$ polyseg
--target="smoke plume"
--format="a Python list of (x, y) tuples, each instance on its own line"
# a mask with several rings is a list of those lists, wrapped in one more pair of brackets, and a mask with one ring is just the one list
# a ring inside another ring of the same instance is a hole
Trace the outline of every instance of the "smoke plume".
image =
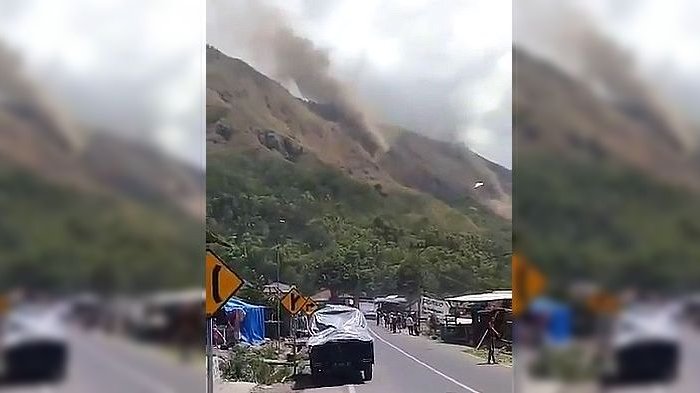
[(25, 122), (35, 123), (41, 131), (49, 138), (55, 139), (58, 144), (70, 150), (78, 150), (84, 147), (86, 137), (85, 132), (62, 107), (59, 102), (39, 85), (25, 75), (19, 54), (9, 49), (0, 40), (0, 111), (9, 113)]
[(692, 149), (696, 141), (690, 127), (681, 116), (658, 94), (641, 74), (635, 57), (632, 52), (628, 51), (603, 32), (602, 28), (583, 10), (570, 3), (547, 0), (530, 0), (517, 3), (514, 9), (516, 44), (551, 61), (569, 73), (588, 84), (592, 90), (618, 107), (630, 116), (654, 129), (663, 131), (657, 136), (667, 139), (671, 143), (682, 148)]
[(233, 40), (244, 45), (243, 50), (250, 55), (257, 65), (273, 74), (274, 78), (283, 84), (294, 83), (305, 99), (332, 106), (340, 122), (344, 123), (366, 150), (373, 155), (381, 150), (386, 150), (386, 144), (373, 125), (369, 115), (360, 102), (358, 98), (349, 87), (333, 75), (329, 53), (323, 48), (318, 47), (310, 40), (300, 35), (291, 28), (288, 18), (282, 11), (265, 5), (258, 1), (241, 1), (236, 3), (235, 12), (231, 14), (225, 13), (233, 9), (230, 4), (211, 2), (211, 8), (217, 15), (212, 14), (207, 18), (218, 19), (222, 24), (216, 27), (228, 29)]
[(269, 44), (275, 59), (276, 73), (280, 78), (293, 80), (304, 97), (313, 101), (334, 106), (339, 116), (340, 122), (344, 123), (352, 129), (362, 145), (372, 154), (376, 153), (379, 149), (387, 150), (380, 135), (374, 130), (360, 104), (350, 90), (331, 74), (329, 57), (327, 51), (315, 47), (312, 41), (297, 35), (287, 26), (281, 26), (270, 38)]

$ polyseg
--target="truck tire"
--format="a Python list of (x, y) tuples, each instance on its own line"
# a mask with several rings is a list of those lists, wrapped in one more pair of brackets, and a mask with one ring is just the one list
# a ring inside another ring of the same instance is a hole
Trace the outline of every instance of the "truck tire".
[(366, 364), (363, 370), (363, 379), (364, 381), (368, 381), (372, 380), (373, 371), (373, 367), (372, 364), (368, 364), (367, 366)]

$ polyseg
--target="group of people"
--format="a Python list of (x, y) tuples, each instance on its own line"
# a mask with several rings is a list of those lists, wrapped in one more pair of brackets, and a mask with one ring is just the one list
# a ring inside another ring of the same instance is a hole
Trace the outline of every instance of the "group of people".
[(420, 335), (420, 322), (416, 314), (411, 312), (389, 312), (379, 311), (377, 314), (377, 318), (376, 322), (378, 326), (381, 325), (393, 333), (403, 333), (405, 329), (409, 335), (416, 336)]

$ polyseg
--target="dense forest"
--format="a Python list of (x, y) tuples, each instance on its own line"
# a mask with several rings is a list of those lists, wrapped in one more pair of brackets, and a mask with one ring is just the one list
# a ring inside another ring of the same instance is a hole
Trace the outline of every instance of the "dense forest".
[(58, 292), (94, 290), (104, 293), (119, 291), (139, 292), (163, 288), (200, 285), (202, 274), (203, 242), (202, 223), (166, 206), (148, 206), (105, 193), (85, 191), (48, 182), (31, 173), (15, 169), (8, 165), (0, 167), (0, 210), (2, 214), (0, 221), (0, 291), (18, 287)]
[(588, 279), (611, 289), (620, 289), (630, 286), (668, 291), (696, 290), (700, 274), (700, 198), (688, 190), (662, 184), (649, 176), (605, 161), (575, 160), (553, 154), (524, 156), (516, 163), (514, 216), (516, 248), (522, 248), (530, 259), (545, 270), (554, 286)]
[(293, 163), (273, 157), (258, 157), (229, 150), (208, 154), (207, 169), (207, 217), (208, 241), (222, 257), (251, 283), (261, 285), (276, 278), (279, 260), (281, 281), (297, 284), (306, 293), (326, 287), (335, 291), (373, 295), (389, 293), (414, 294), (422, 291), (438, 294), (452, 294), (489, 289), (510, 287), (510, 224), (489, 214), (473, 216), (482, 229), (463, 233), (457, 224), (466, 218), (464, 213), (448, 208), (456, 217), (448, 217), (443, 213), (434, 213), (434, 199), (418, 193), (387, 192), (352, 179), (335, 170), (317, 162)]

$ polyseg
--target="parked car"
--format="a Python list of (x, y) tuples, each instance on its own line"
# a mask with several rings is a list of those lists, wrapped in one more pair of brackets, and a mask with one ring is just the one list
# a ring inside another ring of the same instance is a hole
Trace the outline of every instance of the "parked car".
[(310, 330), (312, 334), (308, 341), (309, 352), (312, 375), (316, 377), (344, 369), (354, 370), (362, 373), (364, 381), (372, 380), (374, 359), (373, 340), (368, 330), (366, 320), (361, 311), (355, 308), (341, 305), (330, 305), (316, 311), (312, 316), (310, 323)]

